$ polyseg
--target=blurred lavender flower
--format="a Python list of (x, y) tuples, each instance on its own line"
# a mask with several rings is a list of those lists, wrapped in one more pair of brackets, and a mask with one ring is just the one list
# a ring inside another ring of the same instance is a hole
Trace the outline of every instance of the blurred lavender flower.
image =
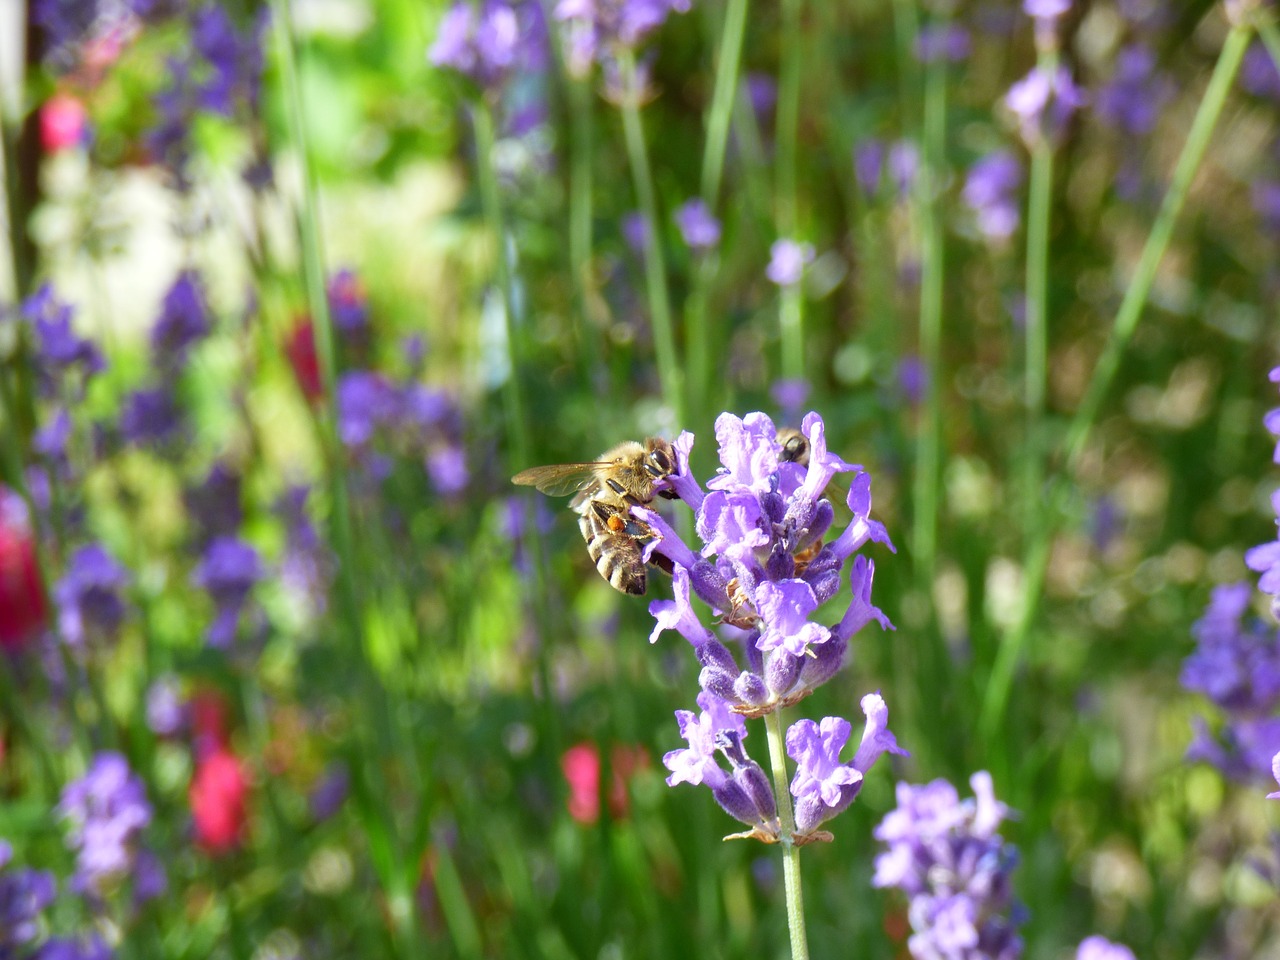
[[(1258, 585), (1259, 590), (1271, 596), (1272, 615), (1280, 620), (1280, 536), (1269, 542), (1252, 548), (1245, 553), (1245, 564), (1252, 570), (1261, 574)], [(1278, 440), (1273, 454), (1273, 462), (1280, 464), (1280, 408), (1273, 408), (1266, 413), (1263, 420), (1265, 428)], [(1278, 529), (1280, 527), (1280, 488), (1272, 493), (1271, 501)], [(1270, 370), (1269, 378), (1272, 383), (1280, 384), (1280, 366)]]
[(346, 765), (339, 761), (329, 765), (309, 794), (309, 805), (312, 817), (316, 821), (327, 820), (337, 813), (346, 799), (350, 789), (350, 776)]
[(219, 536), (231, 534), (238, 530), (243, 520), (243, 512), (241, 504), (241, 477), (232, 467), (220, 461), (212, 466), (202, 483), (184, 491), (184, 502), (196, 533), (196, 542), (202, 545)]
[(884, 164), (885, 144), (881, 140), (873, 138), (858, 143), (854, 148), (853, 158), (855, 177), (863, 192), (869, 197), (873, 197), (878, 193)]
[(1273, 180), (1266, 180), (1260, 179), (1253, 182), (1251, 189), (1251, 199), (1254, 210), (1258, 216), (1264, 229), (1274, 235), (1280, 235), (1280, 182)]
[[(680, 469), (664, 483), (695, 511), (697, 532), (704, 545), (696, 555), (656, 512), (636, 507), (632, 513), (653, 527), (658, 536), (646, 549), (666, 557), (674, 566), (674, 601), (655, 601), (649, 608), (657, 623), (651, 641), (664, 630), (677, 629), (691, 644), (702, 666), (700, 685), (748, 716), (760, 716), (797, 701), (825, 682), (841, 667), (851, 636), (874, 618), (887, 630), (892, 625), (869, 600), (875, 564), (854, 553), (871, 540), (893, 547), (882, 524), (870, 519), (870, 476), (856, 472), (847, 500), (854, 521), (830, 543), (821, 542), (834, 520), (834, 508), (821, 494), (836, 473), (860, 470), (827, 451), (824, 423), (815, 412), (803, 418), (800, 437), (791, 438), (785, 449), (770, 418), (759, 412), (742, 419), (725, 412), (715, 422), (723, 467), (704, 491), (688, 473), (688, 455), (694, 439), (687, 431), (673, 444)], [(690, 602), (691, 590), (718, 612), (724, 622), (748, 631), (742, 643), (749, 670), (740, 671), (731, 652), (702, 626)], [(851, 558), (853, 598), (843, 617), (828, 629), (808, 618), (840, 589), (844, 564)], [(802, 448), (808, 457), (807, 467), (786, 458)]]
[(769, 395), (780, 408), (782, 422), (795, 422), (801, 418), (800, 412), (807, 400), (810, 392), (810, 387), (807, 381), (796, 379), (780, 379), (772, 384)]
[(625, 243), (632, 252), (638, 255), (642, 255), (646, 244), (649, 230), (644, 214), (639, 211), (632, 211), (623, 215), (621, 222), (621, 232)]
[[(21, 314), (33, 327), (36, 340), (36, 362), (41, 392), (49, 398), (81, 399), (84, 386), (93, 376), (105, 369), (105, 361), (94, 343), (77, 335), (72, 327), (73, 307), (58, 299), (51, 285), (46, 283), (22, 303)], [(71, 385), (70, 397), (66, 397), (63, 381), (74, 372), (80, 379)]]
[(460, 0), (449, 9), (441, 20), (436, 39), (428, 53), (428, 58), (434, 65), (451, 69), (467, 77), (488, 92), (496, 92), (512, 73), (521, 67), (524, 59), (530, 52), (530, 20), (533, 4), (515, 4), (494, 0), (489, 0), (479, 6)]
[(216, 649), (228, 649), (234, 641), (241, 613), (253, 587), (265, 574), (259, 554), (252, 546), (232, 536), (222, 536), (211, 541), (193, 576), (193, 583), (211, 594), (216, 606), (215, 618), (206, 635), (209, 644)]
[(1136, 960), (1135, 956), (1129, 948), (1121, 944), (1114, 943), (1099, 935), (1093, 935), (1084, 939), (1080, 944), (1077, 951), (1076, 960)]
[(954, 63), (963, 61), (969, 57), (971, 50), (971, 39), (968, 31), (959, 25), (952, 23), (932, 23), (921, 28), (915, 40), (914, 51), (916, 59), (923, 63), (929, 63), (941, 60)]
[(13, 848), (6, 841), (0, 840), (0, 958), (17, 958), (22, 956), (39, 933), (41, 912), (51, 904), (56, 894), (56, 885), (52, 873), (25, 868), (10, 868)]
[(1164, 73), (1157, 70), (1155, 54), (1145, 45), (1130, 45), (1119, 52), (1114, 75), (1098, 93), (1097, 111), (1103, 119), (1131, 136), (1144, 136), (1153, 130), (1162, 108), (1172, 95), (1172, 83)]
[(713, 248), (719, 244), (721, 236), (721, 224), (712, 214), (704, 200), (696, 198), (688, 201), (676, 210), (674, 217), (678, 228), (686, 245), (695, 250), (703, 250)]
[(811, 244), (803, 244), (791, 239), (784, 238), (774, 242), (771, 247), (771, 258), (765, 272), (768, 279), (779, 286), (789, 286), (799, 283), (802, 278), (805, 267), (813, 261), (816, 252)]
[(36, 0), (32, 5), (32, 18), (43, 33), (44, 47), (42, 54), (47, 65), (59, 70), (72, 69), (83, 61), (113, 61), (121, 49), (140, 28), (139, 17), (146, 15), (150, 4), (149, 0)]
[(928, 371), (923, 361), (918, 355), (911, 354), (903, 357), (899, 362), (897, 369), (897, 381), (903, 396), (911, 406), (918, 405), (921, 401), (928, 383)]
[(1013, 898), (1009, 875), (1017, 863), (1017, 850), (995, 831), (1009, 811), (995, 799), (990, 775), (980, 771), (969, 780), (976, 797), (962, 802), (952, 784), (940, 779), (921, 787), (900, 782), (896, 787), (897, 807), (886, 816), (873, 835), (888, 846), (875, 860), (874, 886), (900, 888), (910, 899), (908, 913), (913, 932), (907, 944), (913, 956), (925, 960), (968, 960), (979, 957), (994, 960), (1014, 960), (1021, 955), (1023, 944), (1015, 929), (1025, 920), (1023, 907)]
[(335, 570), (335, 560), (320, 536), (307, 511), (307, 501), (310, 495), (310, 487), (300, 484), (289, 487), (277, 501), (276, 512), (284, 521), (286, 532), (285, 550), (281, 559), (280, 578), (283, 584), (306, 602), (313, 615), (322, 614), (327, 607), (328, 592)]
[(212, 325), (199, 276), (193, 270), (183, 270), (164, 296), (160, 315), (152, 329), (151, 344), (153, 359), (157, 366), (170, 373), (181, 370), (185, 365), (189, 350), (208, 335)]
[(1244, 622), (1252, 591), (1246, 582), (1215, 587), (1203, 617), (1192, 627), (1198, 646), (1184, 662), (1180, 680), (1183, 686), (1210, 699), (1226, 717), (1221, 736), (1214, 737), (1201, 720), (1196, 722), (1196, 736), (1188, 750), (1188, 758), (1210, 762), (1234, 780), (1264, 782), (1270, 773), (1272, 756), (1280, 749), (1280, 717), (1275, 715), (1280, 704), (1280, 632), (1254, 618)]
[(1280, 75), (1269, 53), (1261, 42), (1254, 42), (1246, 53), (1240, 72), (1240, 84), (1250, 93), (1261, 98), (1280, 100)]
[(139, 389), (131, 392), (125, 398), (119, 418), (119, 429), (121, 435), (127, 443), (138, 446), (161, 447), (176, 439), (182, 430), (182, 419), (171, 385), (167, 384), (149, 389)]
[(890, 178), (899, 196), (904, 197), (909, 194), (915, 185), (921, 162), (919, 147), (909, 140), (898, 140), (889, 146), (887, 154), (887, 166)]
[[(1272, 757), (1272, 776), (1280, 785), (1280, 750)], [(1267, 799), (1280, 799), (1280, 791), (1267, 794)]]
[(146, 696), (146, 718), (148, 727), (157, 737), (170, 738), (177, 736), (187, 724), (187, 709), (181, 693), (180, 681), (174, 674), (166, 674), (157, 678), (149, 687)]
[(1075, 111), (1088, 102), (1085, 94), (1075, 83), (1066, 67), (1061, 65), (1051, 72), (1038, 66), (1011, 87), (1005, 99), (1006, 105), (1018, 119), (1021, 136), (1026, 144), (1032, 148), (1043, 139), (1057, 140), (1062, 134)]
[(1020, 220), (1017, 192), (1023, 183), (1023, 169), (1016, 157), (1010, 151), (997, 151), (978, 160), (970, 170), (963, 189), (964, 201), (974, 213), (980, 232), (989, 239), (995, 241), (1007, 240), (1017, 230)]
[(151, 823), (152, 809), (147, 799), (143, 782), (131, 771), (125, 758), (118, 752), (97, 753), (84, 777), (69, 784), (63, 792), (56, 812), (71, 825), (66, 839), (68, 847), (77, 854), (76, 872), (70, 884), (75, 891), (102, 896), (134, 872), (139, 857), (141, 832)]
[(113, 638), (124, 618), (125, 606), (121, 593), (128, 583), (127, 573), (100, 544), (87, 544), (76, 550), (68, 560), (66, 575), (54, 586), (53, 595), (58, 611), (58, 624), (63, 641), (75, 647), (82, 647), (88, 642), (102, 642)]
[(553, 17), (566, 25), (566, 57), (571, 73), (581, 77), (587, 73), (592, 62), (603, 62), (613, 59), (617, 47), (635, 49), (651, 33), (662, 25), (669, 14), (688, 12), (692, 0), (558, 0), (554, 9)]
[(95, 933), (90, 933), (87, 938), (75, 937), (53, 937), (46, 941), (35, 956), (34, 960), (111, 960), (115, 955), (113, 950)]
[(1023, 8), (1025, 13), (1034, 19), (1041, 20), (1052, 20), (1062, 16), (1070, 10), (1072, 0), (1023, 0)]
[(759, 71), (751, 71), (746, 74), (742, 81), (742, 86), (758, 123), (762, 124), (768, 115), (775, 107), (777, 100), (777, 82), (772, 75)]
[(860, 746), (849, 763), (841, 763), (838, 756), (852, 733), (852, 725), (842, 717), (826, 717), (818, 724), (808, 718), (792, 724), (786, 735), (786, 752), (798, 764), (789, 790), (795, 798), (795, 827), (800, 834), (811, 834), (824, 822), (846, 809), (859, 794), (864, 775), (884, 752), (906, 755), (887, 726), (888, 709), (880, 694), (869, 694), (862, 699), (861, 707), (867, 719)]
[(334, 327), (344, 343), (359, 349), (367, 348), (372, 334), (367, 296), (363, 283), (352, 270), (343, 268), (329, 278), (327, 286), (327, 299)]
[(444, 498), (455, 497), (465, 491), (470, 478), (465, 451), (461, 446), (451, 445), (441, 445), (431, 450), (427, 455), (425, 464), (428, 476), (436, 492)]

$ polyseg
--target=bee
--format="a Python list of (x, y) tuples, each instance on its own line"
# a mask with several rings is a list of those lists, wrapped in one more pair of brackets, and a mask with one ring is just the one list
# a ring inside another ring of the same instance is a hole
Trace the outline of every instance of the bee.
[(808, 440), (798, 429), (790, 427), (783, 427), (777, 431), (777, 439), (782, 448), (779, 457), (779, 462), (790, 462), (806, 468), (809, 462), (810, 445)]
[[(647, 579), (642, 547), (657, 536), (649, 525), (631, 515), (631, 506), (650, 504), (654, 497), (653, 483), (670, 475), (676, 468), (675, 454), (668, 441), (650, 437), (643, 444), (630, 440), (611, 448), (593, 462), (541, 466), (522, 471), (511, 479), (518, 485), (532, 486), (551, 497), (575, 494), (569, 506), (578, 516), (579, 527), (591, 558), (601, 576), (618, 591), (637, 596), (646, 593)], [(658, 493), (669, 499), (676, 495), (665, 490)]]

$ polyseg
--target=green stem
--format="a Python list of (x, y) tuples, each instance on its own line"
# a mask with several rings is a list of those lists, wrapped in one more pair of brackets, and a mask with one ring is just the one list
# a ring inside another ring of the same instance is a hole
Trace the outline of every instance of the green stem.
[[(802, 64), (805, 53), (801, 28), (801, 0), (782, 0), (782, 58), (780, 69), (775, 142), (777, 161), (777, 176), (775, 190), (776, 222), (778, 237), (795, 240), (798, 225), (797, 202), (797, 165)], [(779, 316), (783, 378), (801, 379), (805, 376), (804, 349), (803, 299), (800, 284), (792, 284), (781, 289)]]
[(701, 176), (701, 197), (713, 211), (717, 207), (728, 137), (736, 93), (747, 18), (748, 0), (728, 0), (718, 54), (715, 84), (707, 124), (707, 138), (703, 154)]
[(639, 109), (640, 94), (634, 52), (624, 47), (618, 57), (623, 91), (621, 106), (625, 140), (636, 193), (645, 222), (644, 257), (646, 288), (653, 326), (658, 368), (664, 396), (677, 424), (686, 424), (683, 374), (678, 359), (656, 208), (656, 198)]
[(593, 190), (592, 155), (593, 126), (591, 86), (587, 80), (571, 79), (570, 86), (572, 150), (571, 158), (569, 208), (569, 254), (572, 285), (578, 321), (580, 351), (585, 378), (594, 394), (602, 387), (593, 374), (597, 366), (603, 362), (597, 331), (591, 316), (590, 306)]
[(792, 960), (808, 960), (809, 955), (807, 941), (798, 848), (793, 841), (795, 825), (788, 778), (781, 710), (775, 710), (764, 717), (766, 727), (772, 777), (779, 818), (784, 871), (784, 886), (788, 917)]
[(941, 344), (944, 286), (944, 247), (940, 200), (946, 130), (947, 92), (946, 63), (940, 58), (930, 64), (926, 73), (923, 136), (923, 161), (918, 183), (918, 199), (921, 221), (921, 295), (919, 321), (919, 356), (926, 372), (922, 422), (916, 444), (915, 509), (913, 529), (913, 552), (918, 586), (927, 590), (932, 582), (936, 550), (941, 429)]
[(1070, 425), (1063, 447), (1066, 467), (1036, 525), (1032, 549), (1028, 553), (1019, 615), (1003, 636), (984, 696), (980, 725), (983, 737), (995, 735), (1007, 704), (1012, 681), (1036, 613), (1047, 570), (1050, 545), (1075, 472), (1102, 403), (1118, 369), (1119, 362), (1147, 302), (1156, 273), (1186, 199), (1251, 39), (1252, 27), (1247, 24), (1231, 27), (1172, 174), (1171, 182), (1141, 254), (1135, 274), (1120, 305), (1108, 339), (1080, 405)]

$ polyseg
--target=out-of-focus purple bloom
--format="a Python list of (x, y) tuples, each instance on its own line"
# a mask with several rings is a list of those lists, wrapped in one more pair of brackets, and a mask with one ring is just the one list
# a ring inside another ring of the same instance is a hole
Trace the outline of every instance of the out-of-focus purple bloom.
[(545, 58), (545, 29), (537, 3), (515, 4), (491, 0), (478, 8), (464, 1), (457, 3), (446, 12), (427, 57), (433, 64), (455, 70), (487, 91), (496, 91), (508, 78), (521, 69), (535, 69)]
[(312, 817), (316, 821), (328, 820), (337, 813), (346, 799), (350, 789), (350, 776), (346, 765), (340, 761), (329, 766), (309, 794), (309, 805)]
[(368, 444), (372, 439), (377, 428), (390, 420), (397, 406), (395, 390), (387, 380), (378, 374), (365, 371), (353, 371), (342, 376), (337, 384), (337, 411), (338, 431), (343, 444), (349, 448), (359, 448)]
[(621, 222), (621, 230), (624, 241), (629, 249), (637, 255), (642, 255), (646, 245), (649, 232), (648, 224), (643, 213), (639, 211), (632, 211), (623, 215)]
[(433, 486), (437, 493), (444, 497), (455, 497), (466, 489), (470, 476), (467, 463), (466, 451), (461, 447), (454, 445), (444, 445), (429, 451), (426, 460), (426, 470)]
[(676, 210), (674, 217), (678, 228), (686, 244), (691, 248), (698, 250), (713, 248), (719, 244), (721, 236), (721, 224), (711, 213), (706, 203), (700, 197), (688, 201)]
[(1183, 686), (1212, 700), (1225, 716), (1225, 725), (1219, 737), (1213, 737), (1201, 723), (1188, 753), (1190, 758), (1210, 761), (1230, 777), (1244, 781), (1264, 781), (1269, 776), (1271, 759), (1280, 747), (1280, 719), (1275, 715), (1280, 705), (1280, 632), (1255, 618), (1244, 621), (1252, 591), (1246, 582), (1216, 587), (1207, 610), (1193, 628), (1198, 646), (1184, 663), (1181, 676)]
[(772, 75), (758, 71), (748, 72), (743, 81), (747, 98), (759, 123), (773, 110), (777, 100), (777, 81)]
[(111, 960), (115, 956), (114, 952), (98, 934), (92, 933), (85, 937), (53, 937), (46, 941), (35, 956), (35, 960)]
[[(1252, 548), (1245, 553), (1245, 562), (1249, 568), (1260, 574), (1258, 589), (1272, 597), (1272, 614), (1280, 620), (1280, 536), (1271, 541)], [(1266, 428), (1278, 440), (1273, 455), (1273, 462), (1280, 464), (1280, 408), (1274, 408), (1266, 412), (1263, 422)], [(1277, 524), (1280, 528), (1280, 488), (1272, 492), (1271, 501)], [(1270, 370), (1269, 378), (1272, 383), (1280, 384), (1280, 366)]]
[(1114, 943), (1099, 935), (1093, 935), (1084, 939), (1079, 945), (1076, 956), (1076, 960), (1136, 960), (1134, 953), (1127, 947), (1121, 944)]
[(211, 646), (220, 649), (229, 648), (234, 640), (241, 612), (254, 585), (264, 577), (264, 571), (259, 554), (252, 546), (232, 536), (223, 536), (212, 541), (192, 576), (194, 584), (208, 592), (214, 600), (216, 608), (215, 618), (207, 634), (207, 640)]
[(662, 25), (669, 14), (687, 12), (690, 8), (690, 0), (558, 0), (552, 16), (565, 24), (567, 57), (571, 71), (580, 76), (586, 73), (592, 61), (601, 62), (612, 59), (618, 46), (634, 50), (650, 34)]
[(178, 436), (182, 428), (181, 415), (170, 385), (163, 385), (149, 389), (139, 389), (127, 395), (120, 414), (119, 427), (121, 435), (128, 443), (139, 446), (163, 446)]
[(892, 182), (899, 196), (906, 196), (914, 188), (920, 167), (920, 151), (916, 144), (908, 140), (898, 140), (889, 146), (887, 154), (887, 169)]
[(1017, 850), (994, 832), (1008, 812), (995, 798), (989, 773), (979, 772), (969, 779), (976, 798), (961, 801), (953, 785), (942, 779), (923, 786), (897, 784), (897, 808), (887, 815), (873, 834), (888, 847), (875, 861), (874, 886), (900, 888), (910, 899), (908, 914), (913, 932), (907, 944), (913, 956), (953, 960), (983, 957), (992, 960), (1016, 960), (1022, 953), (1022, 941), (1015, 930), (1025, 920), (1023, 907), (1013, 898), (1009, 875), (1017, 862)]
[(805, 267), (813, 261), (816, 252), (811, 244), (804, 244), (791, 239), (783, 238), (774, 242), (771, 247), (771, 258), (766, 270), (766, 276), (772, 282), (780, 286), (791, 286), (801, 281)]
[(853, 155), (855, 178), (866, 196), (873, 197), (878, 193), (883, 169), (886, 148), (882, 140), (872, 138), (861, 142), (854, 147)]
[(864, 696), (861, 705), (867, 720), (860, 747), (849, 763), (841, 763), (839, 756), (852, 732), (852, 725), (842, 717), (826, 717), (818, 724), (806, 719), (792, 724), (786, 735), (786, 752), (798, 764), (789, 790), (796, 800), (795, 813), (796, 830), (802, 834), (811, 833), (823, 822), (848, 808), (860, 791), (864, 775), (884, 752), (905, 754), (887, 727), (887, 707), (878, 693)]
[(1011, 87), (1005, 99), (1006, 105), (1018, 119), (1021, 136), (1031, 148), (1045, 138), (1055, 140), (1062, 134), (1075, 111), (1088, 102), (1085, 94), (1075, 83), (1066, 66), (1058, 66), (1053, 72), (1037, 66)]
[(771, 397), (780, 409), (782, 422), (793, 422), (797, 421), (810, 393), (810, 387), (807, 381), (796, 379), (781, 379), (774, 382), (770, 389)]
[(928, 63), (943, 60), (954, 63), (963, 61), (969, 57), (971, 50), (971, 40), (969, 32), (959, 25), (952, 23), (929, 24), (921, 29), (915, 40), (914, 51), (917, 60), (923, 63)]
[(63, 382), (74, 370), (81, 378), (72, 395), (76, 399), (83, 393), (83, 384), (105, 368), (105, 362), (99, 350), (93, 342), (76, 334), (73, 328), (73, 307), (58, 299), (51, 285), (47, 283), (22, 303), (21, 313), (33, 327), (36, 339), (36, 360), (41, 390), (47, 397), (58, 397), (64, 394)]
[(177, 736), (187, 724), (187, 710), (178, 679), (175, 675), (167, 674), (157, 678), (148, 689), (146, 696), (146, 717), (148, 726), (157, 737), (170, 738)]
[(243, 518), (241, 502), (241, 478), (235, 470), (223, 462), (216, 462), (200, 484), (187, 490), (184, 495), (185, 504), (197, 533), (196, 537), (197, 543), (204, 544), (217, 537), (233, 534), (241, 525)]
[[(1280, 785), (1280, 750), (1272, 757), (1272, 776)], [(1267, 799), (1280, 799), (1280, 791), (1267, 794)]]
[(141, 833), (151, 822), (152, 812), (143, 783), (130, 769), (126, 759), (119, 753), (104, 752), (96, 755), (84, 776), (68, 785), (63, 792), (56, 812), (70, 824), (66, 843), (77, 855), (76, 871), (71, 883), (75, 890), (101, 895), (133, 873), (139, 853)]
[(915, 406), (921, 402), (928, 384), (928, 371), (922, 359), (917, 355), (906, 355), (899, 361), (897, 369), (897, 379), (899, 388), (909, 404)]
[(1264, 228), (1273, 235), (1280, 234), (1280, 182), (1260, 179), (1252, 183), (1251, 194), (1252, 205)]
[(152, 329), (151, 338), (152, 355), (157, 365), (168, 371), (179, 370), (184, 366), (190, 348), (205, 338), (211, 330), (211, 320), (198, 274), (189, 269), (181, 272), (164, 297), (160, 315)]
[(1094, 549), (1101, 553), (1106, 551), (1121, 528), (1121, 508), (1115, 499), (1105, 494), (1093, 502), (1090, 512), (1089, 530)]
[(1071, 9), (1071, 0), (1023, 0), (1023, 9), (1026, 14), (1035, 19), (1053, 19), (1063, 16)]
[(1256, 41), (1250, 46), (1241, 65), (1240, 76), (1241, 85), (1250, 93), (1259, 97), (1276, 100), (1280, 100), (1280, 75), (1269, 53), (1260, 41)]
[(286, 533), (285, 548), (280, 563), (280, 581), (304, 601), (314, 615), (320, 615), (327, 607), (327, 599), (336, 564), (334, 557), (320, 536), (307, 511), (310, 490), (305, 484), (290, 486), (277, 502), (276, 511), (284, 522)]
[(0, 957), (19, 958), (39, 934), (41, 912), (51, 904), (56, 894), (56, 885), (52, 873), (25, 868), (10, 869), (13, 848), (6, 841), (0, 840)]
[(1020, 220), (1017, 192), (1023, 183), (1023, 167), (1013, 154), (1007, 151), (998, 151), (981, 158), (970, 170), (963, 189), (963, 198), (975, 215), (979, 229), (989, 240), (1006, 240), (1017, 230)]
[(1147, 46), (1133, 45), (1125, 48), (1119, 53), (1114, 75), (1098, 93), (1097, 109), (1102, 118), (1131, 136), (1144, 136), (1153, 130), (1161, 109), (1172, 95), (1172, 85), (1168, 77), (1157, 69), (1155, 56)]
[(67, 448), (72, 432), (72, 420), (66, 409), (58, 409), (50, 419), (33, 434), (31, 442), (32, 452), (38, 457), (53, 467), (60, 473), (66, 470), (67, 462)]
[(334, 327), (343, 340), (357, 346), (366, 346), (371, 334), (368, 300), (364, 287), (357, 275), (351, 269), (341, 269), (330, 277), (327, 286), (327, 299)]
[(100, 544), (87, 544), (74, 552), (68, 562), (66, 575), (56, 584), (53, 592), (61, 637), (68, 644), (79, 648), (92, 641), (104, 641), (113, 638), (124, 618), (125, 606), (121, 593), (128, 583), (127, 573)]

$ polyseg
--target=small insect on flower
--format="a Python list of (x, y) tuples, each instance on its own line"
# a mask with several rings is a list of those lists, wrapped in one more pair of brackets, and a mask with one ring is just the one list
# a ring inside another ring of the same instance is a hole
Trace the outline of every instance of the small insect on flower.
[(512, 478), (514, 484), (532, 486), (551, 497), (575, 494), (569, 506), (579, 516), (579, 526), (591, 558), (603, 578), (618, 591), (631, 595), (643, 595), (648, 585), (642, 547), (657, 536), (649, 525), (631, 515), (631, 507), (651, 504), (655, 493), (670, 499), (677, 495), (668, 490), (654, 490), (654, 483), (670, 476), (676, 469), (676, 455), (670, 443), (658, 438), (649, 438), (643, 444), (633, 441), (624, 442), (603, 453), (597, 461), (536, 467), (522, 471)]

